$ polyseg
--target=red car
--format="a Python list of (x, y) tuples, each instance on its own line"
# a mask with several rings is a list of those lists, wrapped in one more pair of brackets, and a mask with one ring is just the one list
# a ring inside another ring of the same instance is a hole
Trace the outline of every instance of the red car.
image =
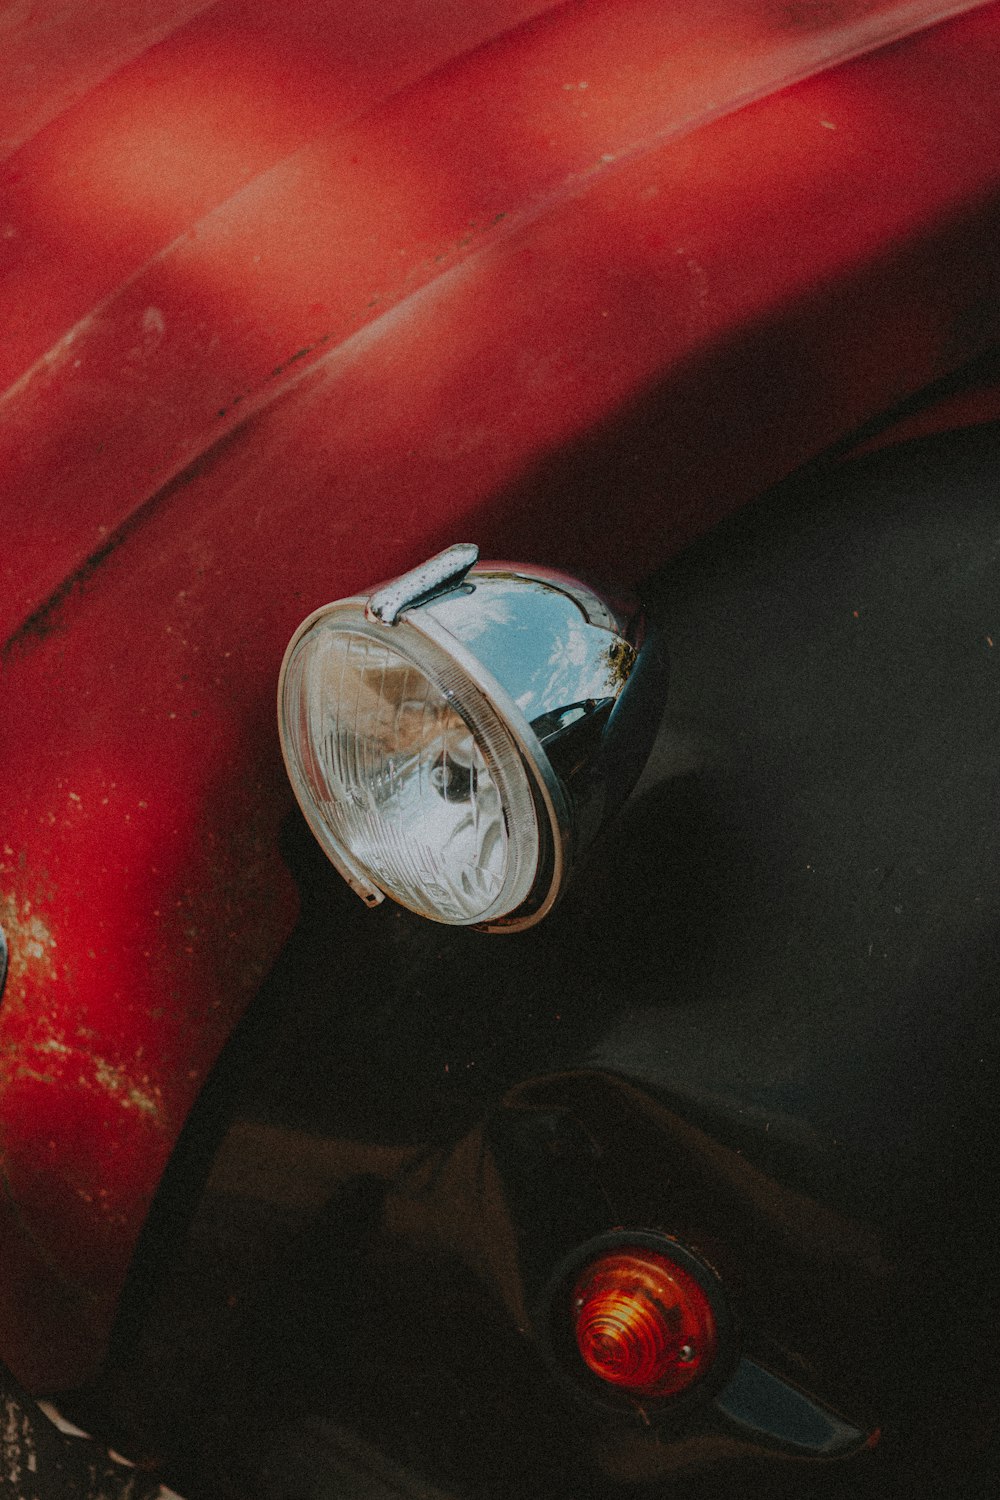
[(959, 0), (483, 0), (213, 0), (38, 0), (0, 16), (0, 472), (4, 546), (0, 921), (8, 962), (0, 1018), (0, 1355), (19, 1380), (195, 1495), (327, 1496), (357, 1463), (416, 1493), (566, 1496), (653, 1493), (989, 1493), (996, 1457), (994, 1110), (997, 1051), (997, 459), (1000, 454), (1000, 5)]

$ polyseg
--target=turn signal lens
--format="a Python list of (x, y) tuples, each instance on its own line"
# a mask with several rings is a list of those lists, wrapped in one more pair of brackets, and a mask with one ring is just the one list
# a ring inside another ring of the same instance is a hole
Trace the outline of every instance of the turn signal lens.
[(644, 1397), (671, 1397), (686, 1391), (704, 1375), (716, 1356), (718, 1338), (715, 1320), (708, 1296), (692, 1275), (665, 1255), (640, 1249), (608, 1254), (593, 1262), (577, 1280), (572, 1296), (576, 1342), (582, 1359), (594, 1375), (627, 1393)]

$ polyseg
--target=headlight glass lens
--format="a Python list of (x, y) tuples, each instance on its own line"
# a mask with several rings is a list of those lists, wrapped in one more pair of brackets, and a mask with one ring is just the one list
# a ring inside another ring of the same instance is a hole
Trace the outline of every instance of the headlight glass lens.
[(329, 853), (345, 858), (373, 885), (420, 914), (454, 925), (496, 920), (522, 903), (531, 889), (539, 857), (538, 823), (530, 783), (516, 744), (491, 705), (461, 669), (405, 624), (394, 629), (390, 645), (385, 628), (332, 617), (316, 619), (293, 645), (285, 670), (282, 709), (283, 743), (294, 787), (314, 830)]

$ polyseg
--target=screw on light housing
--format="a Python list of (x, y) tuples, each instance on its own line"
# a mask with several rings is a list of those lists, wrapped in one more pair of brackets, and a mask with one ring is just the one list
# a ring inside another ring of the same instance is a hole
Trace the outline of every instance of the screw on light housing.
[(290, 781), (311, 827), (328, 856), (362, 898), (375, 905), (387, 895), (432, 920), (493, 930), (520, 929), (539, 921), (557, 900), (579, 855), (635, 783), (655, 734), (665, 689), (665, 666), (638, 613), (619, 610), (579, 581), (540, 567), (477, 562), (478, 549), (463, 543), (372, 592), (325, 605), (301, 624), (286, 652), (279, 680), (279, 728)]

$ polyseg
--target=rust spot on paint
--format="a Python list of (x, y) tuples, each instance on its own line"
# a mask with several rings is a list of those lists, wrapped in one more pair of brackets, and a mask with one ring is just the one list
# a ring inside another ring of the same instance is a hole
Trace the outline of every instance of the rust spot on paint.
[(311, 344), (303, 347), (277, 365), (271, 372), (270, 379), (277, 378), (295, 364), (305, 358), (318, 347), (328, 340), (329, 334)]
[(140, 512), (136, 512), (95, 551), (88, 556), (21, 625), (4, 646), (0, 658), (5, 662), (14, 655), (19, 645), (24, 645), (33, 638), (43, 640), (55, 629), (64, 604), (86, 584), (89, 579), (118, 548), (139, 522)]
[(141, 1087), (128, 1077), (124, 1070), (111, 1064), (102, 1058), (96, 1057), (92, 1059), (94, 1078), (97, 1084), (125, 1108), (135, 1109), (151, 1118), (159, 1125), (163, 1124), (160, 1102), (156, 1096), (160, 1092), (154, 1089), (144, 1080), (145, 1087)]
[[(25, 1079), (55, 1087), (65, 1087), (68, 1068), (77, 1070), (79, 1087), (100, 1090), (122, 1108), (140, 1113), (160, 1129), (166, 1128), (160, 1091), (146, 1076), (132, 1077), (124, 1066), (115, 1064), (72, 1041), (44, 1015), (35, 1015), (30, 1040), (2, 1044), (9, 1079)], [(7, 937), (8, 969), (4, 1010), (24, 1009), (28, 997), (44, 994), (57, 980), (57, 942), (44, 917), (28, 899), (0, 893), (0, 923)]]
[(138, 506), (102, 543), (100, 547), (87, 556), (18, 627), (0, 649), (0, 663), (4, 664), (27, 651), (33, 642), (43, 641), (62, 626), (64, 612), (71, 601), (84, 591), (89, 582), (135, 532), (139, 531), (149, 518), (192, 482), (202, 471), (207, 470), (230, 441), (242, 436), (241, 428), (220, 437)]
[(48, 925), (42, 915), (35, 910), (31, 901), (27, 899), (18, 900), (13, 894), (0, 894), (0, 923), (7, 937), (8, 961), (6, 992), (9, 1001), (23, 998), (25, 982), (29, 980), (36, 982), (51, 983), (56, 977), (56, 942)]
[(274, 367), (260, 385), (249, 391), (242, 392), (234, 396), (227, 405), (217, 410), (216, 417), (220, 420), (225, 419), (233, 409), (273, 381), (279, 378), (291, 368), (328, 344), (334, 335), (328, 331), (308, 345), (302, 347), (290, 356)]

